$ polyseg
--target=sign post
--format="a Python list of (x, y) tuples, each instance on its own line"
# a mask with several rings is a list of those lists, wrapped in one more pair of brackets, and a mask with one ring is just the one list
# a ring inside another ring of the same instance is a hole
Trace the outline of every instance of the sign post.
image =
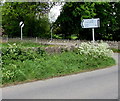
[(96, 28), (100, 27), (100, 19), (99, 18), (96, 18), (92, 19), (83, 19), (81, 23), (82, 28), (92, 28), (92, 32), (93, 44), (95, 41), (94, 32), (94, 28)]
[(53, 28), (51, 26), (51, 42), (53, 38), (52, 37), (52, 32)]
[(93, 43), (95, 42), (94, 32), (94, 28), (92, 28), (92, 31)]
[(21, 41), (23, 38), (22, 28), (24, 27), (24, 24), (22, 20), (19, 25), (21, 28)]
[(23, 36), (22, 33), (22, 26), (21, 29), (21, 41), (23, 39), (22, 36)]

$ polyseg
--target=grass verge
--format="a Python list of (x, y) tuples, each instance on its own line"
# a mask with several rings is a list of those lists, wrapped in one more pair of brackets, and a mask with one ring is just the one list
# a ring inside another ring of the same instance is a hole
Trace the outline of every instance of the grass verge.
[(39, 54), (35, 55), (35, 52), (34, 54), (35, 58), (29, 58), (31, 57), (20, 60), (21, 59), (15, 59), (15, 57), (11, 58), (13, 56), (11, 55), (8, 59), (5, 54), (5, 56), (3, 56), (2, 75), (2, 82), (3, 86), (10, 84), (16, 84), (16, 83), (28, 81), (45, 79), (53, 77), (66, 75), (76, 73), (85, 71), (89, 71), (98, 69), (103, 68), (110, 66), (115, 65), (115, 61), (113, 58), (109, 57), (103, 57), (95, 58), (91, 56), (85, 55), (81, 55), (74, 52), (62, 52), (64, 53), (51, 55), (45, 54), (43, 55)]
[(111, 48), (112, 51), (116, 53), (120, 53), (120, 49)]

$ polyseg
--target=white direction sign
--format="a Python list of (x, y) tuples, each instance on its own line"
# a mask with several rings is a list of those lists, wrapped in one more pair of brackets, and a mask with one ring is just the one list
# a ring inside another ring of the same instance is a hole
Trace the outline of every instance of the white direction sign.
[(96, 18), (92, 19), (83, 19), (81, 23), (82, 28), (95, 28), (100, 27), (100, 19), (99, 18)]
[(94, 32), (94, 28), (100, 27), (100, 19), (99, 18), (96, 18), (92, 19), (83, 19), (81, 23), (82, 28), (92, 28), (92, 32), (93, 42), (94, 44), (95, 39)]

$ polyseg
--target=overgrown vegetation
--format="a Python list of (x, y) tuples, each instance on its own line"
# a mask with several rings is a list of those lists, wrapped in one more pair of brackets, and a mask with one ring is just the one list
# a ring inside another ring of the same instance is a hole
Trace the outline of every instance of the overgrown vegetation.
[(2, 48), (2, 83), (3, 85), (8, 84), (15, 83), (23, 81), (27, 81), (34, 80), (50, 78), (51, 77), (64, 75), (81, 72), (86, 71), (93, 70), (110, 66), (115, 64), (115, 60), (112, 58), (106, 55), (103, 55), (97, 58), (92, 55), (82, 53), (81, 55), (80, 50), (77, 49), (73, 51), (65, 52), (60, 53), (62, 54), (57, 54), (51, 55), (47, 54), (43, 49), (42, 51), (39, 47), (38, 49), (33, 51), (32, 49), (26, 50), (24, 49), (19, 47), (19, 45), (14, 45), (16, 44), (12, 45), (10, 46), (12, 47)]

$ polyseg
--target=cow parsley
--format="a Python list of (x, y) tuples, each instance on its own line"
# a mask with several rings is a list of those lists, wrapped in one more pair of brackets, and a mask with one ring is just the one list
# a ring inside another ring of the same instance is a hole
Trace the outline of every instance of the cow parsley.
[(103, 56), (107, 57), (105, 56), (110, 57), (111, 57), (113, 53), (113, 52), (110, 48), (109, 50), (109, 45), (108, 44), (103, 42), (99, 43), (94, 43), (90, 42), (86, 43), (88, 42), (85, 42), (81, 43), (81, 44), (78, 49), (80, 54), (90, 55), (91, 56), (96, 58), (101, 57), (105, 57)]

